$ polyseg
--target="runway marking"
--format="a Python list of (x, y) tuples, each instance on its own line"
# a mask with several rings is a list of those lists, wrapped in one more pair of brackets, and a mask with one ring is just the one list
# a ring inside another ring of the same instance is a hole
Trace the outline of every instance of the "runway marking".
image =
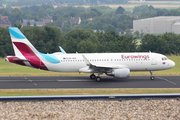
[(164, 80), (175, 85), (177, 85), (177, 84), (167, 79), (159, 77), (156, 77), (162, 80)]
[(37, 82), (41, 81), (39, 82), (50, 81), (58, 81), (56, 80), (0, 80), (0, 82), (28, 82), (39, 81)]
[(92, 81), (94, 80), (56, 80), (59, 82), (82, 82), (85, 81), (83, 82)]
[(36, 85), (38, 84), (34, 83), (35, 86), (38, 86)]
[(22, 82), (27, 82), (27, 80), (0, 80), (0, 82), (21, 82), (24, 81)]
[(25, 80), (0, 80), (0, 82), (34, 82), (32, 81), (37, 82), (48, 82), (46, 81), (51, 82), (55, 82), (53, 81), (60, 82), (81, 82), (85, 81), (83, 82), (92, 81), (96, 81), (94, 80), (27, 80), (29, 81)]
[(32, 80), (28, 80), (31, 82), (32, 82)]

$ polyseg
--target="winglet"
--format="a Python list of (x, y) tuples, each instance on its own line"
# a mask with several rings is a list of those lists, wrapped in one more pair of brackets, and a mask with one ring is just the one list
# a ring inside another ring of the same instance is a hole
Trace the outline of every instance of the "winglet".
[(62, 47), (60, 46), (59, 45), (60, 50), (63, 54), (67, 54), (66, 53)]
[(87, 66), (91, 66), (92, 65), (87, 58), (83, 55), (82, 55), (85, 62)]

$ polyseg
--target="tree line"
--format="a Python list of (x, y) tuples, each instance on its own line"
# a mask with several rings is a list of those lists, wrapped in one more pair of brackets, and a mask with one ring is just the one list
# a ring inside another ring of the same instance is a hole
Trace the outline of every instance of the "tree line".
[[(125, 9), (120, 6), (116, 9), (113, 9), (109, 7), (105, 6), (96, 6), (88, 8), (81, 7), (65, 6), (60, 6), (56, 8), (55, 9), (52, 5), (44, 4), (40, 6), (34, 6), (36, 5), (25, 7), (23, 7), (19, 9), (17, 8), (13, 9), (9, 6), (8, 5), (6, 9), (0, 9), (0, 14), (5, 15), (3, 16), (8, 16), (12, 24), (13, 27), (15, 23), (20, 25), (23, 21), (23, 19), (33, 19), (37, 21), (41, 20), (42, 18), (46, 18), (47, 15), (52, 16), (53, 22), (51, 23), (47, 23), (47, 25), (55, 26), (60, 27), (63, 33), (64, 34), (75, 28), (90, 29), (103, 31), (103, 30), (107, 32), (112, 30), (119, 34), (119, 32), (123, 33), (129, 29), (133, 29), (133, 20), (138, 19), (151, 17), (160, 16), (180, 16), (180, 10), (179, 8), (175, 9), (167, 10), (169, 9), (164, 9), (154, 8), (154, 7), (150, 5), (150, 6), (146, 5), (138, 6), (133, 9), (133, 13), (129, 12), (131, 11), (126, 11)], [(70, 24), (70, 18), (72, 17), (80, 17), (82, 21), (80, 25), (75, 24), (73, 25)], [(140, 16), (138, 18), (130, 17), (131, 14)], [(91, 20), (86, 20), (89, 18), (94, 18)], [(62, 26), (63, 21), (64, 22), (64, 26)]]
[[(89, 29), (74, 29), (65, 34), (62, 34), (61, 30), (59, 28), (50, 26), (41, 27), (33, 26), (26, 26), (28, 27), (19, 28), (22, 32), (36, 48), (39, 52), (46, 53), (52, 53), (60, 51), (58, 46), (62, 46), (67, 53), (73, 53), (77, 52), (82, 53), (98, 53), (121, 52), (146, 52), (150, 51), (165, 54), (173, 54), (177, 55), (180, 54), (180, 35), (177, 35), (173, 33), (166, 33), (161, 35), (157, 35), (147, 34), (143, 37), (140, 45), (137, 45), (136, 37), (135, 37), (131, 35), (127, 36), (123, 35), (120, 35), (113, 31), (105, 32), (106, 33), (100, 32), (94, 32), (93, 30)], [(0, 57), (4, 57), (8, 55), (14, 55), (14, 53), (8, 30), (8, 28), (4, 28), (0, 27)]]
[(97, 0), (99, 1), (95, 0), (53, 0), (53, 2), (49, 0), (17, 0), (19, 1), (11, 0), (0, 0), (0, 6), (2, 2), (2, 4), (4, 4), (12, 6), (22, 6), (37, 5), (47, 4), (62, 5), (91, 5), (106, 4), (125, 4), (130, 0)]
[[(13, 27), (15, 23), (18, 24), (22, 24), (24, 18), (25, 19), (34, 19), (35, 21), (39, 21), (44, 18), (46, 18), (47, 15), (52, 16), (53, 22), (51, 22), (47, 23), (47, 25), (60, 27), (63, 33), (64, 34), (75, 28), (90, 29), (103, 31), (109, 31), (113, 30), (118, 33), (120, 32), (118, 31), (124, 31), (127, 29), (132, 29), (133, 23), (134, 18), (131, 17), (127, 15), (125, 9), (121, 7), (121, 6), (116, 9), (113, 9), (109, 7), (103, 6), (98, 6), (87, 8), (82, 7), (62, 6), (55, 8), (53, 6), (46, 4), (44, 4), (40, 6), (32, 6), (12, 9), (11, 7), (7, 7), (6, 9), (0, 9), (0, 13), (4, 16), (8, 16)], [(81, 19), (81, 24), (79, 25), (75, 24), (71, 25), (70, 22), (70, 18), (73, 17), (80, 17)], [(92, 18), (92, 20), (87, 20), (88, 18)], [(64, 26), (62, 26), (63, 21), (64, 22)]]
[[(116, 9), (113, 9), (109, 7), (105, 6), (95, 6), (87, 8), (82, 7), (64, 6), (60, 6), (56, 8), (55, 9), (52, 5), (46, 4), (42, 4), (44, 5), (36, 6), (36, 5), (25, 7), (12, 9), (11, 6), (7, 6), (7, 8), (0, 9), (0, 13), (4, 16), (8, 16), (10, 21), (13, 27), (15, 23), (18, 24), (22, 24), (24, 18), (25, 19), (34, 19), (35, 21), (39, 21), (44, 18), (46, 18), (47, 15), (52, 16), (53, 22), (51, 22), (47, 23), (47, 25), (60, 27), (63, 34), (67, 33), (71, 30), (75, 28), (87, 29), (91, 29), (99, 31), (106, 31), (104, 32), (112, 31), (123, 34), (125, 32), (127, 33), (129, 29), (133, 29), (133, 20), (138, 19), (153, 17), (160, 16), (180, 16), (180, 8), (167, 10), (169, 9), (163, 9), (155, 8), (152, 6), (145, 5), (134, 7), (132, 14), (130, 11), (126, 11), (125, 9), (120, 6)], [(70, 22), (70, 18), (73, 17), (80, 17), (81, 19), (81, 23), (79, 24), (75, 24), (71, 25)], [(138, 15), (138, 18), (135, 18), (130, 15)], [(88, 20), (88, 18), (92, 18), (92, 20)]]

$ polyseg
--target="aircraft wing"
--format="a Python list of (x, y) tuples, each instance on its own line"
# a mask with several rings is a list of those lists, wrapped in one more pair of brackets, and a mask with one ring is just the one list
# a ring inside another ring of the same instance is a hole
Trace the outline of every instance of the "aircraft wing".
[(87, 71), (85, 72), (90, 71), (88, 72), (98, 71), (106, 71), (106, 69), (109, 70), (110, 69), (114, 69), (127, 68), (127, 66), (125, 65), (113, 65), (101, 64), (97, 65), (99, 64), (93, 64), (83, 55), (82, 55), (85, 62), (87, 66), (90, 66), (88, 67), (87, 67), (80, 69), (80, 73), (81, 72)]

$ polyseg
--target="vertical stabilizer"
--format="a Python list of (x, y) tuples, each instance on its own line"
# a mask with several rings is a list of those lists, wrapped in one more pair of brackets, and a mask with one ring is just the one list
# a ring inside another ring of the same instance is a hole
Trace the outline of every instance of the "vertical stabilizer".
[(31, 55), (34, 54), (38, 54), (38, 52), (35, 48), (29, 41), (22, 33), (18, 28), (14, 27), (9, 27), (10, 37), (11, 35), (12, 44), (14, 49), (15, 55), (16, 56), (20, 57), (25, 56), (29, 54)]
[(7, 56), (6, 61), (7, 61), (18, 64), (31, 67), (47, 70), (48, 70), (44, 63), (41, 59), (43, 58), (40, 54), (36, 49), (22, 33), (18, 28), (14, 27), (9, 27), (10, 36), (12, 41), (13, 49), (14, 47), (15, 56)]

